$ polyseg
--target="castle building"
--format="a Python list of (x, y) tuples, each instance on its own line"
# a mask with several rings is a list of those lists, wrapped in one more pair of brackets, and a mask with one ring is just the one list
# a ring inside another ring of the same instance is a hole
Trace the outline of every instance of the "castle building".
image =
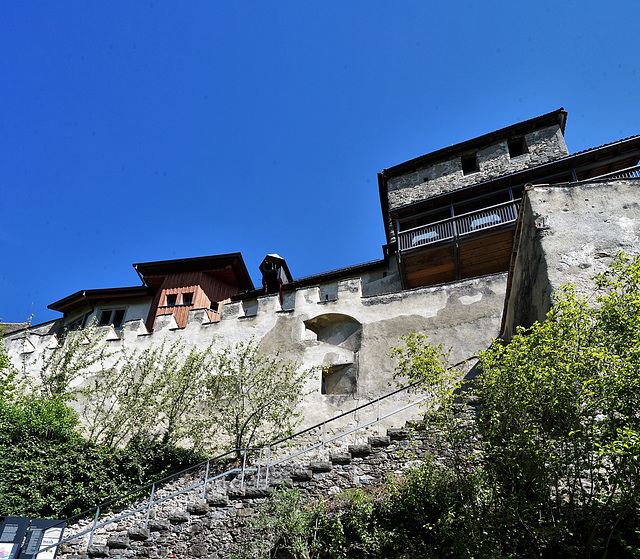
[(608, 264), (619, 249), (637, 253), (640, 246), (640, 209), (635, 192), (640, 183), (640, 135), (570, 154), (564, 139), (567, 112), (561, 109), (392, 166), (377, 175), (386, 240), (380, 260), (294, 280), (286, 261), (277, 254), (268, 255), (259, 267), (264, 277), (259, 288), (254, 287), (240, 253), (133, 264), (142, 285), (78, 291), (48, 306), (63, 314), (58, 320), (27, 328), (15, 327), (4, 338), (14, 363), (33, 372), (46, 352), (54, 351), (65, 330), (84, 327), (92, 320), (109, 331), (105, 343), (118, 347), (142, 348), (179, 338), (189, 345), (235, 343), (253, 336), (265, 352), (276, 352), (319, 368), (316, 377), (310, 379), (306, 422), (310, 424), (388, 392), (394, 365), (387, 355), (402, 335), (412, 332), (426, 333), (432, 341), (453, 347), (452, 362), (462, 361), (486, 348), (496, 336), (509, 336), (516, 326), (543, 319), (551, 303), (551, 294), (561, 283), (582, 282)]

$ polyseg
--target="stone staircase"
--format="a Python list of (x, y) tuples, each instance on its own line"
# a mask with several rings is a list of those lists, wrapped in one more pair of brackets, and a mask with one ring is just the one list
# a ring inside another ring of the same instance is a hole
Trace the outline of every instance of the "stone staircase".
[[(224, 559), (242, 548), (243, 531), (262, 503), (276, 486), (296, 487), (312, 502), (359, 487), (373, 487), (383, 485), (390, 476), (401, 476), (406, 469), (417, 466), (425, 455), (434, 451), (434, 435), (419, 424), (409, 423), (403, 428), (387, 429), (387, 435), (370, 436), (364, 441), (328, 452), (328, 457), (295, 464), (283, 463), (270, 469), (268, 487), (264, 488), (264, 471), (257, 488), (256, 472), (246, 473), (243, 481), (238, 473), (210, 484), (203, 501), (201, 488), (186, 492), (152, 508), (145, 528), (145, 511), (114, 522), (96, 531), (92, 545), (87, 548), (88, 537), (78, 538), (60, 546), (58, 557), (62, 559), (86, 559), (94, 557), (141, 558), (159, 558), (163, 557)], [(180, 490), (180, 485), (189, 486), (198, 475), (191, 474), (177, 480), (164, 490), (170, 492)], [(67, 528), (67, 534), (77, 533), (91, 525), (91, 520)]]

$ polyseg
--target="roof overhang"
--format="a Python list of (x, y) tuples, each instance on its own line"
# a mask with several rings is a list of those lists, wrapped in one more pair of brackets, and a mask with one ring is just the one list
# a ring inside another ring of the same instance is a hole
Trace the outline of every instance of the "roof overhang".
[(129, 287), (83, 290), (77, 292), (51, 304), (47, 308), (64, 313), (68, 313), (86, 306), (90, 306), (94, 303), (107, 300), (112, 301), (123, 301), (140, 298), (151, 295), (150, 290), (147, 286), (135, 286)]
[(133, 264), (134, 269), (144, 278), (145, 283), (153, 282), (152, 278), (163, 277), (170, 274), (199, 271), (213, 276), (229, 284), (237, 286), (239, 290), (253, 289), (254, 286), (240, 252), (227, 254), (181, 259), (150, 262)]

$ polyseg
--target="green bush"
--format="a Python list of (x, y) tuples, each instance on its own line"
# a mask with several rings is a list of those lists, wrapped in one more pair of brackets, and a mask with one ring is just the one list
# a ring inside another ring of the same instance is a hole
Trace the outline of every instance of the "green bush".
[(0, 515), (65, 518), (94, 506), (114, 496), (125, 493), (149, 482), (199, 462), (204, 456), (169, 445), (136, 439), (122, 449), (86, 442), (77, 431), (77, 418), (74, 412), (61, 401), (36, 398), (30, 398), (11, 403), (0, 401)]

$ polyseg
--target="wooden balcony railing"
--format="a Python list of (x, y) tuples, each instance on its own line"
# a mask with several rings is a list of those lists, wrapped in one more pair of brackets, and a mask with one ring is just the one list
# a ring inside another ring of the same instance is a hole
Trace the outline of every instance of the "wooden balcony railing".
[(440, 221), (398, 233), (398, 250), (406, 251), (427, 245), (456, 238), (483, 230), (502, 226), (516, 221), (518, 216), (520, 200), (518, 199)]

